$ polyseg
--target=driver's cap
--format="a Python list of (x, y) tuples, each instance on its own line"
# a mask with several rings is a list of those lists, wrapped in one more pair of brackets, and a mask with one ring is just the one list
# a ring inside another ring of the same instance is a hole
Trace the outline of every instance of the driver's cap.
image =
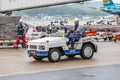
[(75, 18), (74, 21), (79, 21), (79, 19), (77, 18)]

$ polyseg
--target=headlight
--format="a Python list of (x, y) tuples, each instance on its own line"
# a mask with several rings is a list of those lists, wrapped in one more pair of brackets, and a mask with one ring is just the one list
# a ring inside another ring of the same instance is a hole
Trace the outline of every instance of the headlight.
[(35, 45), (30, 45), (30, 49), (37, 49), (37, 46)]
[(44, 50), (45, 48), (45, 46), (39, 46), (39, 50)]

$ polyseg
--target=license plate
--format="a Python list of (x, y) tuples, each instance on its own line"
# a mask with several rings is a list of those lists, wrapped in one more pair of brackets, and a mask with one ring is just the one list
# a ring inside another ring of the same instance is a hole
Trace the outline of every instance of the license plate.
[(31, 54), (35, 54), (35, 51), (31, 51)]

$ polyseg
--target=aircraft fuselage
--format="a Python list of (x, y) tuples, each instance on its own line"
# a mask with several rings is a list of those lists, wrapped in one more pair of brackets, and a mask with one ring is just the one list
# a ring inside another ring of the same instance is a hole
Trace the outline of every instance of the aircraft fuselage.
[(112, 6), (104, 6), (100, 8), (102, 11), (112, 14), (120, 15), (120, 6), (119, 5), (116, 5)]

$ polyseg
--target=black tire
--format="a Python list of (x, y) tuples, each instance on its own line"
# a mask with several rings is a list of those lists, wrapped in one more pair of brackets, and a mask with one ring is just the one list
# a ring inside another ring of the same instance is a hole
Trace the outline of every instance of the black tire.
[(108, 37), (109, 41), (112, 41), (112, 38), (114, 37)]
[(33, 56), (34, 59), (38, 61), (42, 60), (44, 58), (40, 56)]
[(106, 39), (108, 38), (104, 38), (104, 41), (108, 40)]
[(69, 58), (74, 58), (75, 55), (65, 55)]
[(60, 60), (61, 54), (59, 50), (60, 49), (51, 49), (49, 53), (48, 58), (50, 62), (56, 62)]
[[(92, 45), (90, 44), (85, 44), (82, 48), (80, 55), (83, 59), (91, 59), (92, 58), (94, 53), (94, 49)], [(88, 52), (86, 51), (85, 53), (85, 50), (88, 50)]]
[(22, 48), (26, 48), (26, 44), (24, 43), (21, 44)]

